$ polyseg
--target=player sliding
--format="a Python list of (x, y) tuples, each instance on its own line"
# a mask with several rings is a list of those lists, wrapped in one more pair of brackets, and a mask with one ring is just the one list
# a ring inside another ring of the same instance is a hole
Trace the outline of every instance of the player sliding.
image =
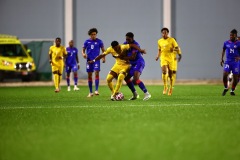
[[(140, 49), (137, 45), (133, 44), (120, 44), (116, 41), (112, 41), (111, 46), (112, 47), (108, 47), (106, 51), (102, 54), (98, 56), (94, 59), (94, 60), (87, 62), (91, 64), (99, 60), (109, 54), (112, 54), (113, 57), (115, 57), (115, 63), (107, 76), (107, 80), (108, 86), (111, 91), (111, 100), (115, 101), (115, 97), (119, 91), (121, 87), (123, 81), (130, 67), (130, 62), (127, 60), (122, 59), (121, 57), (125, 57), (127, 54), (127, 52), (130, 48), (131, 47), (136, 49), (142, 53), (145, 53), (145, 50)], [(116, 77), (117, 77), (117, 83), (114, 89), (113, 85), (112, 80)]]

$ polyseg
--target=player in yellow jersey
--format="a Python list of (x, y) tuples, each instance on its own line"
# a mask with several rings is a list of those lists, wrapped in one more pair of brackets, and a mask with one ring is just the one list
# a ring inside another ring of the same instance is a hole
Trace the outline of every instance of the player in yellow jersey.
[(55, 91), (56, 93), (60, 91), (59, 87), (62, 76), (64, 65), (64, 57), (68, 56), (66, 50), (64, 46), (61, 46), (61, 37), (60, 39), (59, 37), (55, 39), (55, 45), (51, 46), (49, 50), (49, 63), (51, 64), (52, 68), (53, 77), (55, 86)]
[[(107, 82), (109, 87), (111, 91), (111, 100), (115, 100), (115, 97), (119, 91), (119, 90), (121, 87), (123, 81), (127, 74), (130, 67), (130, 63), (129, 60), (124, 60), (123, 57), (127, 56), (127, 52), (130, 48), (131, 47), (135, 49), (136, 49), (142, 53), (145, 53), (145, 50), (140, 49), (137, 45), (133, 44), (120, 44), (116, 41), (114, 41), (111, 43), (111, 47), (108, 47), (106, 51), (100, 55), (98, 56), (93, 60), (88, 62), (89, 63), (93, 63), (98, 60), (99, 60), (109, 54), (113, 54), (112, 55), (115, 59), (115, 63), (107, 76)], [(117, 83), (114, 89), (113, 85), (112, 80), (117, 77)]]
[(168, 36), (169, 32), (168, 28), (161, 28), (162, 38), (158, 40), (158, 53), (156, 57), (156, 60), (157, 62), (160, 57), (160, 63), (162, 71), (162, 78), (164, 85), (163, 94), (166, 94), (168, 89), (167, 82), (168, 76), (170, 80), (170, 87), (168, 93), (168, 95), (172, 95), (173, 83), (172, 74), (173, 70), (173, 66), (174, 60), (172, 55), (174, 51), (177, 51), (178, 53), (178, 44), (175, 40), (174, 38)]
[(180, 62), (182, 57), (181, 51), (180, 47), (178, 47), (178, 51), (174, 51), (172, 55), (173, 57), (174, 63), (173, 64), (172, 77), (173, 83), (172, 81), (173, 84), (172, 85), (174, 86), (176, 79), (176, 75), (178, 67), (178, 62)]

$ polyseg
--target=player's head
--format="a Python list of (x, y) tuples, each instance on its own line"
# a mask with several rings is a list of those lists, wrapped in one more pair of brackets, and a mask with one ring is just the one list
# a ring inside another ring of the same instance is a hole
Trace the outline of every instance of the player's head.
[(161, 30), (162, 36), (164, 39), (168, 38), (169, 30), (168, 28), (162, 28)]
[(61, 43), (61, 39), (62, 38), (58, 37), (55, 39), (55, 43), (57, 47), (59, 47)]
[(126, 41), (128, 44), (133, 43), (134, 39), (134, 34), (132, 32), (128, 32), (126, 35)]
[(98, 31), (96, 28), (92, 28), (88, 31), (88, 35), (89, 35), (91, 39), (96, 39), (96, 38)]
[(69, 47), (73, 47), (74, 46), (74, 42), (75, 41), (71, 40), (69, 42)]
[(235, 41), (237, 37), (237, 31), (238, 30), (234, 29), (230, 32), (230, 39), (231, 41)]
[(112, 41), (111, 44), (112, 47), (117, 53), (120, 49), (120, 47), (118, 42), (116, 41)]

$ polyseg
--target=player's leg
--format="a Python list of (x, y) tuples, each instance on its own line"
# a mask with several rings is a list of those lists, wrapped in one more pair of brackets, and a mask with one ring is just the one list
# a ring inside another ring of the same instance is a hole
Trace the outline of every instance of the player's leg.
[(120, 72), (118, 76), (116, 85), (114, 91), (113, 96), (115, 96), (119, 91), (122, 85), (122, 83), (124, 79), (126, 76), (126, 72)]
[(143, 100), (149, 100), (147, 99), (151, 98), (151, 94), (147, 91), (147, 88), (146, 88), (144, 83), (140, 80), (140, 76), (145, 66), (145, 64), (143, 63), (138, 63), (134, 68), (134, 74), (133, 79), (134, 83), (138, 85), (140, 89), (144, 92), (145, 96), (144, 96)]
[(177, 60), (174, 60), (174, 61), (172, 69), (172, 86), (174, 87), (176, 80), (177, 68), (177, 64), (178, 66)]
[(233, 80), (231, 89), (230, 94), (230, 95), (235, 96), (235, 93), (234, 92), (238, 82), (238, 74), (233, 74)]
[(129, 100), (134, 100), (138, 98), (139, 98), (138, 92), (137, 94), (135, 87), (134, 88), (134, 84), (133, 81), (131, 79), (134, 74), (134, 66), (131, 66), (130, 70), (128, 74), (125, 78), (126, 79), (124, 79), (127, 85), (131, 91), (132, 91), (133, 95)]
[(97, 69), (95, 72), (95, 93), (94, 91), (95, 95), (99, 95), (98, 89), (99, 85), (99, 72)]
[(170, 82), (170, 87), (168, 93), (169, 96), (172, 95), (173, 85), (173, 77), (172, 76), (173, 72), (169, 67), (168, 72), (168, 74)]
[(95, 63), (94, 61), (94, 65), (95, 77), (95, 93), (94, 91), (95, 95), (99, 95), (98, 89), (99, 87), (99, 80), (100, 66), (101, 66), (100, 61), (96, 61)]
[(94, 70), (94, 68), (93, 64), (90, 64), (86, 63), (86, 71), (88, 74), (88, 81), (89, 93), (87, 97), (92, 97), (93, 96), (92, 87), (92, 74)]
[(162, 78), (164, 86), (163, 93), (164, 94), (166, 94), (168, 89), (167, 84), (167, 80), (168, 76), (167, 71), (167, 65), (163, 65), (162, 68)]
[(65, 68), (66, 73), (66, 77), (67, 87), (67, 91), (70, 91), (71, 90), (70, 85), (70, 76), (71, 70), (70, 66), (66, 66), (66, 70)]
[(59, 88), (59, 78), (58, 71), (57, 70), (53, 70), (52, 74), (53, 72), (53, 78), (54, 82), (55, 90), (56, 93), (60, 91)]
[(78, 83), (78, 72), (77, 74), (78, 69), (78, 65), (74, 65), (72, 68), (73, 75), (74, 83), (74, 91), (78, 91), (80, 89), (77, 87)]
[(118, 70), (119, 70), (118, 75), (118, 77), (117, 82), (115, 87), (113, 96), (115, 97), (115, 96), (119, 91), (122, 85), (122, 83), (128, 72), (130, 68), (130, 65), (126, 65), (128, 64), (124, 65), (121, 65), (117, 66)]
[(118, 76), (116, 72), (112, 71), (111, 70), (108, 74), (106, 79), (107, 81), (108, 86), (111, 92), (111, 100), (113, 100), (114, 102), (115, 98), (114, 95), (113, 97), (114, 91), (113, 82), (112, 82), (114, 78), (117, 78)]
[(228, 88), (228, 76), (229, 72), (225, 71), (223, 71), (223, 81), (224, 89), (222, 93), (222, 96), (225, 96), (226, 92), (227, 94)]

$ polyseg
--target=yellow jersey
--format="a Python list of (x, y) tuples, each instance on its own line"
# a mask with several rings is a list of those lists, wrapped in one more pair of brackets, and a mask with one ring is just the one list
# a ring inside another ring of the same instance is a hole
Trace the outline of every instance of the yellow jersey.
[(52, 63), (55, 64), (62, 64), (63, 62), (64, 56), (68, 55), (67, 54), (67, 52), (64, 46), (61, 46), (57, 47), (54, 45), (55, 46), (51, 46), (49, 50), (49, 54), (53, 55), (52, 56)]
[[(107, 49), (103, 54), (105, 55), (112, 54), (112, 56), (119, 56), (119, 55), (112, 47), (108, 47)], [(130, 45), (128, 44), (122, 44), (120, 45), (121, 49), (121, 55), (127, 54), (127, 50), (131, 49), (130, 48)], [(129, 61), (123, 60), (119, 58), (115, 58), (116, 60), (115, 64), (122, 65), (129, 64)]]
[(161, 60), (163, 60), (172, 61), (173, 59), (172, 54), (173, 56), (173, 49), (176, 47), (178, 47), (178, 44), (174, 38), (170, 37), (169, 37), (166, 39), (162, 38), (158, 40), (158, 49), (162, 50), (161, 51), (161, 58), (160, 56)]

